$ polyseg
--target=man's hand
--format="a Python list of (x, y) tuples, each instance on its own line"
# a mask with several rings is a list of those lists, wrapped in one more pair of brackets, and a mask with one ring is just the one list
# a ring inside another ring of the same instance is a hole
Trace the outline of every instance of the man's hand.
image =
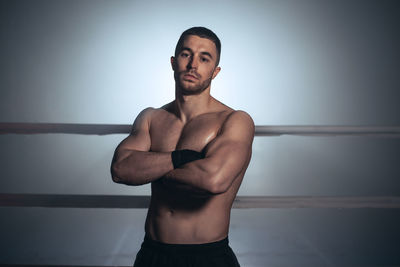
[[(197, 160), (204, 159), (205, 153), (187, 149), (182, 150), (174, 150), (171, 154), (172, 161), (175, 169), (182, 167), (186, 164)], [(199, 189), (184, 183), (176, 181), (169, 179), (163, 178), (161, 180), (164, 185), (165, 186), (171, 189), (180, 191), (180, 193), (187, 193), (192, 196), (199, 197), (205, 197), (210, 196), (210, 193), (204, 190)]]
[(191, 162), (195, 160), (203, 159), (204, 158), (204, 154), (201, 152), (194, 151), (194, 150), (185, 149), (183, 150), (176, 150), (171, 153), (172, 162), (175, 169), (180, 167), (185, 164)]

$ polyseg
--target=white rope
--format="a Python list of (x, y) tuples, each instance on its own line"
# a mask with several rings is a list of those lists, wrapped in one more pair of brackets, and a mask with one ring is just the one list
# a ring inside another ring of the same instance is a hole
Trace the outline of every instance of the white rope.
[[(375, 197), (345, 197), (281, 196), (274, 197), (264, 196), (255, 197), (247, 196), (238, 196), (235, 200), (233, 207), (236, 208), (400, 208), (400, 197), (383, 196)], [(0, 194), (0, 206), (39, 207), (64, 207), (87, 208), (147, 208), (150, 198), (149, 196), (109, 196), (87, 195), (49, 195), (27, 194)], [(400, 138), (400, 126), (389, 127), (371, 126), (256, 126), (256, 136), (294, 135), (319, 136), (335, 136), (339, 135), (356, 136), (393, 137)], [(76, 124), (54, 123), (0, 123), (0, 134), (43, 134), (52, 133), (75, 134), (101, 135), (114, 134), (126, 134), (130, 132), (131, 125), (123, 124)]]
[(295, 135), (318, 136), (335, 136), (339, 135), (360, 136), (392, 137), (400, 137), (400, 127), (398, 126), (387, 127), (377, 126), (314, 126), (308, 126), (256, 126), (256, 136), (286, 135)]
[[(385, 127), (379, 126), (295, 126), (268, 126), (258, 125), (256, 128), (255, 136), (297, 135), (306, 136), (370, 136), (379, 137), (400, 137), (400, 126)], [(125, 134), (130, 133), (131, 125), (125, 124), (81, 124), (59, 123), (0, 123), (0, 134), (43, 134), (52, 133), (75, 134), (97, 135), (120, 134)]]
[[(367, 196), (306, 196), (237, 196), (232, 207), (238, 209), (261, 208), (340, 208), (345, 209), (352, 208), (400, 208), (400, 197), (390, 196), (377, 196), (373, 197)], [(0, 194), (0, 207), (33, 207), (68, 208), (137, 208), (135, 209), (148, 208), (150, 201), (150, 196), (138, 196), (96, 195), (67, 195), (45, 194)]]

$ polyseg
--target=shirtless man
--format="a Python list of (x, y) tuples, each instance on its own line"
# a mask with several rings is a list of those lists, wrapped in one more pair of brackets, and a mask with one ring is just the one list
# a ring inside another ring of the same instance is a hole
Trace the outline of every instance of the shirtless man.
[(175, 56), (170, 58), (175, 80), (175, 100), (158, 109), (148, 108), (142, 111), (135, 120), (130, 135), (120, 143), (115, 152), (111, 168), (113, 182), (136, 186), (151, 183), (151, 201), (148, 211), (145, 226), (145, 237), (141, 248), (136, 257), (134, 267), (195, 266), (208, 266), (228, 267), (240, 266), (228, 243), (228, 235), (231, 207), (240, 186), (251, 157), (251, 151), (254, 134), (254, 124), (250, 116), (242, 111), (236, 111), (221, 103), (210, 95), (211, 82), (220, 71), (219, 62), (221, 46), (218, 37), (211, 31), (202, 27), (194, 27), (183, 32), (176, 47)]

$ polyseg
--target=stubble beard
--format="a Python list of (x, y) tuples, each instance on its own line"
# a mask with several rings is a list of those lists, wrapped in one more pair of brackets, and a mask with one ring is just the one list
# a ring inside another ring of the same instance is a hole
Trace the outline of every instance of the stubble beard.
[[(212, 76), (207, 79), (199, 83), (192, 83), (194, 84), (188, 86), (184, 84), (184, 83), (181, 79), (181, 74), (186, 72), (175, 72), (174, 77), (175, 75), (175, 81), (179, 90), (182, 94), (183, 95), (196, 95), (200, 94), (204, 91), (210, 86), (212, 80)], [(200, 81), (201, 77), (199, 77)]]

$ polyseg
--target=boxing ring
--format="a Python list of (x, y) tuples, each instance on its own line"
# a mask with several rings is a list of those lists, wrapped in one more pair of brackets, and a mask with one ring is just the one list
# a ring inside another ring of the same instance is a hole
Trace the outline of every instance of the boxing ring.
[[(60, 215), (65, 213), (71, 215), (82, 214), (80, 210), (89, 217), (97, 211), (104, 213), (104, 209), (115, 214), (124, 214), (131, 209), (138, 209), (139, 213), (148, 207), (151, 197), (147, 195), (109, 195), (87, 194), (34, 194), (28, 193), (20, 194), (0, 192), (0, 207), (9, 208), (21, 208), (25, 213), (29, 210), (42, 216), (48, 212), (54, 216), (55, 212)], [(232, 208), (237, 211), (250, 212), (255, 209), (263, 213), (280, 209), (291, 212), (300, 210), (306, 212), (310, 209), (339, 212), (343, 215), (346, 211), (357, 214), (365, 209), (375, 212), (390, 210), (396, 212), (400, 207), (400, 197), (387, 195), (369, 196), (311, 196), (307, 195), (283, 196), (269, 196), (263, 195), (249, 196), (237, 195)], [(400, 139), (400, 126), (390, 127), (348, 126), (256, 126), (255, 136), (259, 138), (263, 137), (278, 136), (338, 137), (345, 136), (376, 138)], [(0, 136), (11, 135), (28, 135), (65, 134), (95, 136), (104, 136), (116, 134), (129, 134), (132, 125), (124, 124), (87, 124), (41, 123), (0, 123)], [(36, 264), (4, 264), (0, 262), (0, 266), (28, 267), (39, 266)], [(101, 266), (115, 266), (112, 256), (109, 261), (104, 261)], [(60, 264), (47, 264), (46, 267), (67, 266)], [(125, 231), (121, 240), (130, 235)], [(74, 263), (69, 267), (77, 267), (82, 265)], [(81, 224), (77, 216), (74, 223)], [(299, 235), (295, 231), (291, 234)], [(287, 230), (287, 225), (282, 229)], [(119, 232), (114, 234), (119, 237)], [(255, 226), (249, 226), (250, 229)], [(66, 229), (61, 227), (57, 229)]]
[[(354, 208), (373, 208), (396, 209), (400, 208), (400, 197), (392, 196), (324, 196), (237, 196), (232, 207), (238, 209), (261, 208), (339, 208), (343, 209)], [(150, 196), (139, 195), (133, 196), (103, 195), (72, 195), (50, 194), (0, 194), (0, 207), (34, 207), (69, 208), (116, 208), (139, 209), (147, 208), (150, 201)], [(400, 127), (342, 126), (256, 126), (255, 137), (290, 135), (305, 136), (366, 136), (378, 138), (400, 138)], [(22, 134), (26, 135), (37, 134), (70, 134), (93, 135), (126, 134), (130, 133), (131, 125), (121, 124), (77, 124), (45, 123), (0, 123), (0, 135), (9, 134)]]

